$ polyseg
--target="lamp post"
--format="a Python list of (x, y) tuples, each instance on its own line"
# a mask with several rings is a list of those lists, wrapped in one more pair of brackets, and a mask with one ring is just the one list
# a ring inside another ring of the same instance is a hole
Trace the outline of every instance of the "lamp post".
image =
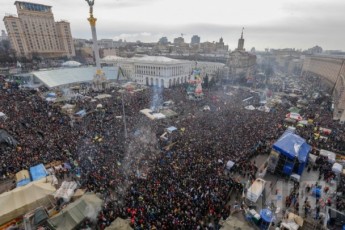
[(85, 0), (88, 4), (90, 9), (89, 10), (89, 16), (88, 20), (90, 24), (91, 28), (93, 44), (93, 49), (95, 57), (96, 65), (96, 74), (95, 74), (93, 79), (96, 89), (102, 88), (102, 84), (106, 79), (104, 74), (101, 68), (100, 60), (98, 42), (97, 43), (96, 23), (97, 19), (93, 16), (93, 9), (94, 1), (96, 0)]
[(128, 135), (127, 134), (126, 122), (125, 111), (124, 102), (123, 91), (121, 94), (122, 104), (123, 116), (124, 128), (125, 138), (126, 140)]

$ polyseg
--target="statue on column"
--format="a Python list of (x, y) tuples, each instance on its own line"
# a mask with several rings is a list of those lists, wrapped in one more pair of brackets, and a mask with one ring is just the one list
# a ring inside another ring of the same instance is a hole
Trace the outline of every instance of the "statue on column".
[(105, 88), (107, 84), (107, 80), (105, 75), (101, 68), (99, 52), (97, 37), (96, 28), (96, 23), (97, 19), (93, 16), (93, 10), (94, 0), (85, 0), (88, 4), (90, 8), (88, 21), (89, 21), (91, 27), (93, 43), (93, 49), (95, 57), (96, 67), (96, 72), (93, 78), (93, 85), (94, 89), (98, 91), (99, 90), (105, 89)]

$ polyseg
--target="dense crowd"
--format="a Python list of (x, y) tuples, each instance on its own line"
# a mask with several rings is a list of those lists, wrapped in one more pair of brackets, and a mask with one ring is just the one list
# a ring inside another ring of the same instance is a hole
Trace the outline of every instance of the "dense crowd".
[[(88, 92), (88, 98), (73, 101), (76, 106), (76, 111), (84, 109), (88, 112), (84, 117), (73, 119), (66, 113), (61, 112), (61, 105), (50, 103), (44, 100), (45, 88), (38, 91), (27, 91), (12, 89), (1, 89), (0, 98), (0, 111), (5, 113), (8, 118), (0, 123), (0, 129), (6, 130), (19, 144), (15, 147), (1, 144), (0, 167), (0, 177), (7, 178), (21, 170), (39, 163), (48, 163), (56, 160), (70, 163), (73, 170), (80, 170), (80, 186), (88, 191), (101, 193), (105, 201), (103, 209), (98, 216), (98, 226), (102, 229), (107, 226), (117, 217), (130, 218), (132, 226), (137, 229), (219, 229), (219, 219), (228, 217), (231, 210), (228, 204), (230, 190), (241, 192), (243, 188), (242, 183), (226, 173), (225, 164), (230, 160), (235, 162), (236, 170), (253, 180), (258, 169), (249, 159), (258, 154), (263, 143), (268, 145), (278, 138), (284, 130), (283, 122), (287, 109), (279, 105), (270, 113), (249, 111), (244, 108), (243, 99), (253, 96), (252, 91), (234, 88), (232, 97), (221, 91), (205, 91), (205, 99), (201, 101), (190, 101), (186, 99), (184, 87), (164, 90), (160, 96), (160, 101), (174, 100), (175, 104), (174, 110), (180, 115), (176, 118), (159, 121), (151, 121), (138, 112), (142, 109), (152, 107), (153, 89), (149, 88), (139, 92), (124, 92), (124, 98), (128, 138), (124, 138), (124, 129), (123, 120), (116, 117), (122, 116), (122, 106), (121, 93), (113, 89), (105, 90), (113, 97), (94, 101), (89, 99), (100, 93)], [(170, 137), (168, 142), (160, 140), (160, 135), (171, 125), (178, 127), (175, 135)], [(312, 129), (300, 130), (312, 145), (316, 145)], [(319, 118), (314, 118), (317, 122), (327, 116), (321, 110)], [(203, 105), (210, 105), (211, 111), (202, 111)], [(252, 103), (258, 103), (259, 98), (255, 96)], [(102, 108), (96, 109), (98, 103), (102, 103)], [(84, 225), (91, 224), (85, 221)]]

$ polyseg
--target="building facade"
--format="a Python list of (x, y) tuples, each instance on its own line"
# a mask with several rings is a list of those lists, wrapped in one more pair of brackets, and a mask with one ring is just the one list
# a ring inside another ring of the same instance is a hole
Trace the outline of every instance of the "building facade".
[[(119, 57), (105, 58), (101, 62), (105, 64), (117, 66), (121, 68), (125, 77), (143, 85), (151, 86), (155, 86), (167, 88), (186, 83), (191, 79), (191, 73), (196, 64), (195, 62), (184, 60), (178, 60), (160, 56), (145, 56), (143, 57), (123, 58)], [(201, 69), (201, 76), (205, 78), (206, 74), (210, 79), (218, 74), (224, 68), (225, 64), (213, 62), (198, 62), (197, 67)]]
[(345, 91), (345, 57), (338, 57), (316, 56), (307, 56), (304, 61), (302, 71), (302, 76), (306, 77), (311, 76), (319, 78), (332, 89), (333, 105), (334, 103), (333, 118), (335, 120), (339, 120), (344, 123), (345, 119)]
[(34, 55), (37, 55), (48, 58), (62, 57), (64, 56), (71, 57), (75, 55), (74, 46), (69, 23), (65, 21), (57, 22), (54, 21), (54, 16), (52, 12), (51, 6), (26, 2), (15, 1), (15, 3), (17, 9), (18, 17), (14, 16), (5, 16), (3, 20), (13, 49), (16, 51), (17, 55), (30, 58)]

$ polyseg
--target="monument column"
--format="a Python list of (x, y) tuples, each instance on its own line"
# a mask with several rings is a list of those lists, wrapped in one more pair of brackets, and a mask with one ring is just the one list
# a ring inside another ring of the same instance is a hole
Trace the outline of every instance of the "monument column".
[(85, 0), (88, 4), (90, 8), (88, 21), (89, 21), (91, 28), (93, 44), (93, 51), (95, 56), (96, 68), (96, 73), (95, 73), (93, 81), (95, 89), (98, 90), (105, 88), (106, 78), (101, 68), (99, 52), (96, 29), (96, 23), (97, 19), (93, 16), (93, 10), (94, 0)]

